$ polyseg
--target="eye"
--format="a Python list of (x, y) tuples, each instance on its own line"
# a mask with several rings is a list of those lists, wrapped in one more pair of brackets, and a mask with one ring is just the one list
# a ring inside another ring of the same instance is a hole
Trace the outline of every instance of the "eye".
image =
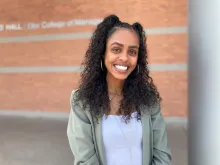
[(135, 56), (133, 55), (137, 55), (137, 51), (135, 50), (129, 50), (129, 54)]
[(121, 51), (120, 48), (112, 48), (112, 52), (117, 53), (119, 53)]

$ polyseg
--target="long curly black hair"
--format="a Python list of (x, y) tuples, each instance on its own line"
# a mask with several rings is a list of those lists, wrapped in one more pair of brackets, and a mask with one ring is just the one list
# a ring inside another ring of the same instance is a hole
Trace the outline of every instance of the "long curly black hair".
[[(106, 76), (107, 71), (105, 67), (101, 68), (100, 64), (103, 63), (104, 58), (106, 49), (106, 43), (109, 37), (119, 28), (125, 28), (129, 29), (134, 30), (139, 38), (139, 51), (137, 65), (138, 63), (139, 69), (137, 66), (134, 70), (128, 77), (125, 81), (124, 85), (122, 90), (123, 98), (121, 102), (120, 110), (119, 110), (126, 122), (129, 122), (132, 112), (137, 111), (137, 119), (140, 120), (141, 116), (141, 110), (146, 111), (149, 107), (153, 106), (161, 101), (161, 97), (154, 84), (152, 79), (149, 74), (149, 70), (147, 66), (147, 57), (148, 57), (146, 45), (146, 37), (142, 25), (138, 22), (131, 25), (127, 23), (119, 21), (121, 20), (115, 15), (108, 16), (98, 25), (91, 38), (89, 46), (86, 52), (84, 62), (83, 60), (84, 69), (81, 74), (81, 77), (79, 89), (75, 93), (76, 101), (81, 101), (84, 109), (88, 107), (94, 117), (97, 119), (105, 114), (109, 114), (110, 110), (110, 104), (107, 85)], [(144, 105), (147, 108), (139, 108)]]

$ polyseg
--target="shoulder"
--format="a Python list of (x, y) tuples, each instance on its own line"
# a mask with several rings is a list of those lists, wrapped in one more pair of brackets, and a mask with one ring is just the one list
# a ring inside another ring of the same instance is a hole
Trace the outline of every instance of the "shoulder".
[(83, 107), (83, 103), (82, 101), (77, 99), (77, 91), (80, 89), (74, 89), (71, 91), (70, 102), (71, 111), (80, 117), (89, 118), (91, 118), (91, 111), (90, 113), (89, 109), (84, 106)]
[(77, 93), (78, 89), (74, 89), (71, 91), (70, 98), (70, 103), (72, 107), (75, 106), (76, 106), (76, 104), (79, 106), (81, 107), (82, 105), (81, 101), (79, 101), (76, 103), (77, 98), (76, 94), (77, 96)]
[(161, 106), (160, 103), (156, 103), (150, 106), (144, 105), (142, 105), (140, 107), (141, 111), (145, 114), (150, 115), (154, 115), (158, 114), (161, 110)]
[(71, 92), (71, 100), (75, 98), (76, 92), (80, 89), (73, 89)]
[(152, 106), (150, 112), (152, 117), (153, 116), (154, 116), (160, 113), (161, 111), (161, 107), (160, 103), (156, 103), (156, 104)]

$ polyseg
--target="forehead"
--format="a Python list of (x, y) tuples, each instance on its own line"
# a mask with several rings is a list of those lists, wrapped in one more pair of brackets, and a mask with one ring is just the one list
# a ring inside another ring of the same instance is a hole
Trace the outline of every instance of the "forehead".
[(121, 29), (117, 29), (110, 37), (107, 42), (107, 45), (110, 45), (115, 42), (118, 42), (124, 45), (130, 46), (131, 45), (139, 45), (139, 39), (136, 32), (134, 30), (122, 28)]

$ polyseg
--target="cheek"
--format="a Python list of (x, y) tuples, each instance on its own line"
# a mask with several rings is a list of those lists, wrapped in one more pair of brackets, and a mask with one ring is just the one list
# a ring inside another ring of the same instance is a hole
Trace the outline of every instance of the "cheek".
[(117, 60), (117, 57), (113, 55), (109, 54), (106, 54), (105, 57), (104, 62), (105, 60), (105, 65), (112, 65), (110, 64)]
[(129, 61), (131, 61), (131, 65), (135, 68), (137, 64), (138, 59), (137, 58), (137, 57), (133, 58)]

